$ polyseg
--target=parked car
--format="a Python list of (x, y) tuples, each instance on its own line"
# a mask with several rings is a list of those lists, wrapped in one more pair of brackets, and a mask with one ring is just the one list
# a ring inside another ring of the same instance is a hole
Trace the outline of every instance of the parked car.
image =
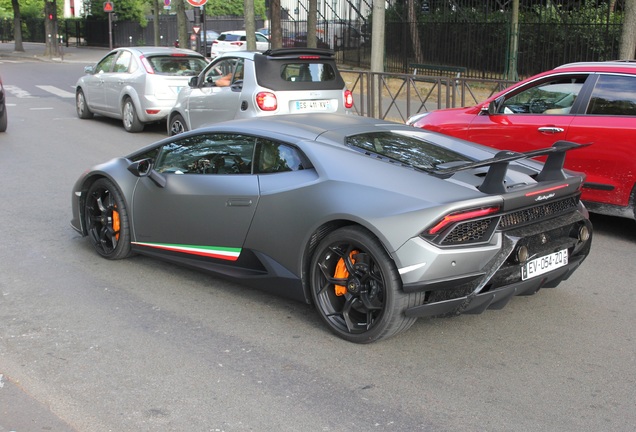
[(464, 141), (400, 124), (359, 116), (305, 114), (235, 120), (171, 137), (127, 155), (91, 168), (78, 179), (72, 190), (72, 226), (90, 241), (96, 252), (107, 259), (120, 259), (137, 252), (220, 275), (277, 294), (314, 304), (322, 320), (333, 333), (351, 342), (368, 343), (386, 338), (409, 328), (418, 317), (480, 312), (488, 308), (502, 308), (514, 295), (531, 294), (543, 287), (554, 287), (571, 275), (589, 254), (592, 228), (579, 197), (583, 176), (562, 170), (565, 153), (580, 146), (564, 142), (540, 151), (549, 155), (545, 166), (526, 158), (539, 153), (500, 152)]
[[(285, 28), (281, 28), (282, 47), (294, 47), (294, 33), (289, 30)], [(265, 27), (257, 30), (257, 31), (267, 37), (271, 44), (270, 28)]]
[(566, 168), (587, 173), (582, 196), (591, 212), (630, 218), (635, 218), (636, 190), (636, 148), (633, 144), (636, 127), (636, 62), (616, 62), (568, 63), (567, 64), (524, 80), (493, 96), (483, 103), (468, 108), (446, 109), (420, 114), (408, 120), (409, 124), (498, 148), (516, 151), (527, 151), (546, 146), (558, 140), (592, 144), (568, 155)]
[(131, 47), (116, 49), (110, 52), (95, 65), (86, 67), (84, 76), (79, 79), (76, 85), (76, 108), (78, 116), (82, 119), (89, 119), (98, 114), (122, 120), (125, 129), (129, 132), (141, 132), (146, 124), (165, 120), (170, 110), (174, 105), (179, 91), (188, 85), (189, 79), (203, 70), (208, 63), (203, 56), (190, 50), (167, 47)]
[[(247, 49), (247, 37), (245, 31), (229, 31), (225, 32), (222, 32), (214, 42), (213, 40), (211, 51), (211, 57), (216, 57), (227, 52), (244, 51)], [(256, 51), (263, 52), (269, 49), (270, 45), (269, 39), (261, 33), (257, 32), (255, 33), (256, 41)]]
[(6, 102), (5, 97), (6, 99), (5, 91), (3, 86), (1, 76), (0, 79), (0, 132), (5, 132), (7, 128), (8, 124), (8, 117), (6, 107)]
[[(293, 41), (293, 47), (307, 47), (307, 32), (299, 32), (294, 36)], [(316, 37), (316, 47), (324, 49), (330, 49), (330, 45), (322, 40), (320, 37)]]
[(222, 121), (240, 118), (302, 113), (329, 113), (350, 114), (353, 106), (353, 97), (340, 75), (331, 51), (304, 48), (300, 49), (283, 48), (269, 51), (263, 54), (244, 51), (223, 54), (210, 63), (198, 76), (191, 79), (190, 85), (181, 91), (168, 117), (168, 134), (172, 135)]
[(219, 32), (212, 30), (206, 30), (205, 32), (201, 31), (198, 34), (199, 40), (197, 44), (197, 35), (193, 33), (190, 36), (190, 49), (197, 51), (204, 45), (204, 36), (205, 34), (206, 53), (205, 55), (209, 57), (211, 56), (211, 49), (214, 41), (220, 36)]

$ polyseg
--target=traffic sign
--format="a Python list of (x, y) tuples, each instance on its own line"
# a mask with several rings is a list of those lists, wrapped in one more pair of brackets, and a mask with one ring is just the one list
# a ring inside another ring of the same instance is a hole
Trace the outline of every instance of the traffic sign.
[(114, 11), (114, 6), (112, 2), (108, 1), (103, 3), (104, 10), (103, 8), (104, 12), (109, 13), (115, 12)]
[(207, 2), (207, 0), (187, 0), (187, 2), (191, 5), (196, 7), (205, 5)]
[(198, 35), (201, 27), (199, 26), (193, 26), (192, 28), (195, 35)]

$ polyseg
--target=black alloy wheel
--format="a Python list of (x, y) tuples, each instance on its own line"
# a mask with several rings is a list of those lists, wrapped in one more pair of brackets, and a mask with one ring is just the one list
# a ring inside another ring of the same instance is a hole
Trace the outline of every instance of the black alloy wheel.
[(125, 204), (120, 193), (111, 181), (103, 178), (96, 181), (88, 190), (84, 205), (84, 218), (88, 236), (95, 250), (102, 256), (108, 259), (121, 259), (126, 257), (130, 254), (131, 246), (129, 223)]
[(394, 263), (377, 238), (361, 227), (344, 227), (329, 234), (320, 243), (313, 256), (311, 267), (311, 290), (314, 303), (322, 319), (335, 334), (346, 340), (357, 343), (368, 343), (390, 337), (409, 328), (417, 319), (405, 317), (403, 312), (408, 307), (423, 301), (423, 293), (406, 294), (402, 290), (401, 280)]

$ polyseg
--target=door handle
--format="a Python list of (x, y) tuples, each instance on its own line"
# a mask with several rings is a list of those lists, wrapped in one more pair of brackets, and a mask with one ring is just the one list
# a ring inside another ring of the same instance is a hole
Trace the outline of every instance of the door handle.
[(545, 127), (539, 127), (538, 130), (540, 133), (553, 134), (565, 132), (563, 128), (561, 128), (553, 126), (547, 126)]

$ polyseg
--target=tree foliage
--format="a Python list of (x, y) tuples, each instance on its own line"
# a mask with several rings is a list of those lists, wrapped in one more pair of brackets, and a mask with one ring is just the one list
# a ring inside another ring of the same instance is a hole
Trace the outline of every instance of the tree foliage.
[[(208, 0), (205, 6), (205, 10), (206, 16), (244, 16), (244, 1), (212, 0)], [(265, 0), (254, 0), (254, 5), (255, 15), (258, 16), (264, 17), (266, 13)]]

